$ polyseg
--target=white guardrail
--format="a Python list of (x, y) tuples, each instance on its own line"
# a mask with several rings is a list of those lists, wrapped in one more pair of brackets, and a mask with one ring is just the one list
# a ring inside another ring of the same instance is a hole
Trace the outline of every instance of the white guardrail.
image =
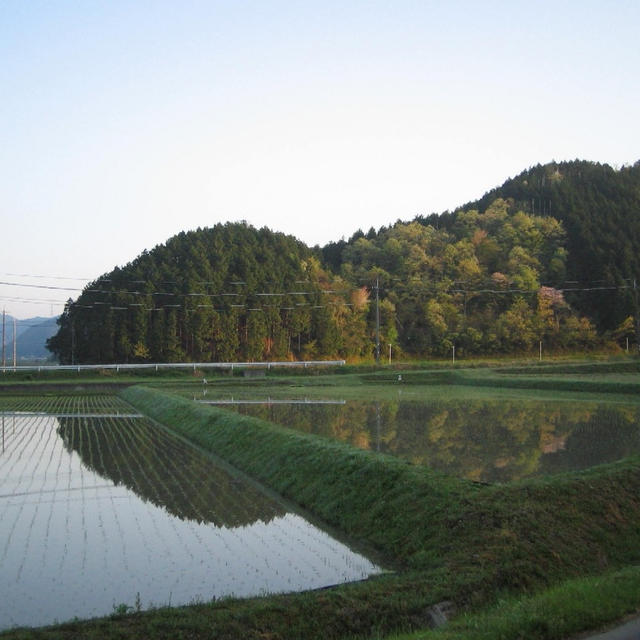
[(155, 370), (174, 368), (181, 369), (230, 369), (264, 369), (294, 367), (345, 366), (345, 360), (335, 360), (333, 361), (290, 361), (256, 362), (174, 363), (138, 363), (134, 364), (52, 365), (7, 365), (1, 366), (2, 373), (24, 371), (71, 371), (100, 370), (115, 370), (115, 371), (140, 369)]

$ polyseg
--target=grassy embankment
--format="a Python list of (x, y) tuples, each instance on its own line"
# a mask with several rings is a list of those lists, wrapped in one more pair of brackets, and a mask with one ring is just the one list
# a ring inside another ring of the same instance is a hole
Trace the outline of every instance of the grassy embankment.
[(510, 365), (497, 367), (456, 368), (398, 372), (383, 371), (360, 376), (363, 381), (369, 383), (396, 383), (398, 375), (402, 375), (402, 385), (454, 385), (458, 387), (489, 387), (493, 389), (521, 389), (531, 391), (595, 393), (640, 395), (640, 360), (631, 360), (595, 362), (572, 362), (549, 364)]
[[(353, 537), (376, 547), (399, 571), (364, 583), (322, 591), (157, 611), (27, 633), (25, 637), (159, 637), (336, 638), (355, 635), (379, 637), (396, 629), (422, 628), (429, 624), (428, 606), (443, 600), (453, 600), (459, 609), (498, 605), (497, 613), (460, 620), (441, 633), (457, 633), (453, 637), (555, 638), (620, 617), (640, 602), (638, 571), (601, 579), (596, 587), (574, 587), (575, 597), (569, 584), (539, 597), (563, 603), (555, 625), (533, 612), (540, 600), (524, 598), (521, 602), (505, 601), (505, 596), (533, 592), (571, 577), (614, 570), (640, 561), (640, 460), (633, 459), (579, 473), (501, 486), (484, 486), (449, 478), (380, 454), (356, 450), (347, 445), (289, 431), (261, 421), (202, 406), (162, 392), (136, 387), (123, 391), (123, 396), (138, 408), (204, 448), (208, 449)], [(566, 614), (571, 610), (581, 611), (588, 602), (579, 589), (596, 589), (601, 602), (609, 584), (618, 608), (600, 607), (593, 617)], [(621, 603), (613, 587), (620, 585), (622, 575), (635, 584), (635, 597)], [(511, 632), (495, 632), (510, 619)], [(19, 631), (8, 635), (22, 638)], [(532, 631), (531, 620), (539, 622)]]

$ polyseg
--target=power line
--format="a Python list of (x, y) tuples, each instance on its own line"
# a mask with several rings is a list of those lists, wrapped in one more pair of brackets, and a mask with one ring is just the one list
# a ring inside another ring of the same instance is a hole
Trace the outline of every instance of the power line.
[(25, 303), (31, 303), (59, 305), (64, 305), (67, 301), (56, 300), (50, 299), (30, 298), (12, 297), (0, 296), (0, 300), (3, 300), (8, 302)]
[[(282, 299), (280, 305), (275, 304), (263, 305), (249, 304), (252, 298), (263, 298), (270, 299), (303, 296), (332, 295), (341, 296), (360, 290), (360, 287), (310, 290), (271, 291), (257, 292), (245, 291), (239, 294), (237, 291), (213, 292), (208, 293), (195, 291), (180, 293), (165, 291), (148, 291), (88, 288), (83, 289), (50, 285), (39, 285), (28, 283), (0, 281), (0, 285), (33, 289), (82, 292), (76, 301), (71, 301), (71, 309), (124, 311), (137, 310), (148, 312), (164, 311), (168, 309), (182, 310), (186, 313), (191, 313), (197, 309), (210, 309), (216, 312), (245, 309), (249, 311), (264, 310), (291, 311), (302, 308), (319, 309), (330, 307), (351, 307), (355, 305), (341, 301), (329, 300), (322, 304), (314, 304), (310, 301), (306, 302), (295, 302), (293, 307), (289, 301)], [(556, 290), (562, 293), (571, 293), (628, 290), (633, 288), (632, 279), (625, 279), (630, 284), (606, 285), (606, 280), (594, 280), (579, 286), (580, 282), (575, 280), (564, 282), (562, 287), (556, 285)], [(490, 287), (471, 289), (458, 287), (442, 289), (442, 293), (472, 295), (490, 294), (495, 295), (530, 295), (539, 293), (540, 287), (531, 289), (517, 288), (498, 289)], [(182, 298), (184, 303), (147, 304), (116, 300), (91, 300), (95, 295), (106, 296), (130, 296)], [(53, 306), (66, 306), (68, 301), (22, 297), (0, 296), (0, 300), (24, 304), (50, 305), (53, 316)], [(187, 299), (204, 298), (214, 303), (216, 299), (244, 299), (244, 304), (231, 304), (223, 307), (213, 304), (199, 304), (194, 307), (187, 306)], [(418, 282), (414, 285), (426, 285), (422, 290), (427, 289), (437, 292), (439, 283), (431, 281), (430, 283)], [(226, 285), (239, 286), (247, 286), (245, 281), (232, 281)], [(374, 285), (370, 285), (368, 289), (375, 289), (378, 296), (380, 287), (379, 281)], [(210, 285), (213, 281), (200, 281), (195, 285)], [(140, 280), (130, 280), (129, 284), (138, 284), (147, 282)], [(163, 284), (176, 284), (176, 281), (159, 281)], [(308, 284), (310, 281), (296, 281), (296, 284)], [(465, 281), (454, 281), (454, 284), (463, 285)], [(55, 276), (50, 277), (61, 279), (75, 279)], [(106, 282), (111, 280), (104, 278), (99, 280)]]
[[(227, 307), (217, 307), (211, 304), (199, 304), (194, 307), (186, 306), (182, 304), (167, 304), (151, 307), (137, 303), (130, 303), (125, 305), (119, 304), (112, 304), (108, 302), (100, 301), (95, 301), (91, 304), (72, 303), (70, 306), (75, 309), (114, 310), (118, 311), (138, 309), (142, 311), (161, 311), (167, 309), (178, 309), (186, 311), (187, 313), (192, 312), (197, 309), (210, 309), (219, 312), (225, 312), (231, 309), (247, 309), (252, 311), (268, 309), (272, 309), (280, 311), (287, 310), (293, 310), (306, 307), (313, 309), (327, 308), (333, 306), (350, 307), (355, 305), (351, 303), (337, 302), (331, 302), (321, 305), (314, 305), (310, 303), (298, 303), (294, 306), (264, 305), (249, 308), (246, 304), (234, 304)], [(66, 302), (46, 302), (38, 300), (30, 300), (20, 299), (19, 301), (23, 303), (52, 305), (53, 304), (66, 305)]]
[[(465, 293), (469, 294), (480, 293), (507, 294), (523, 293), (524, 294), (536, 294), (540, 291), (541, 287), (533, 289), (450, 289), (446, 290), (451, 293)], [(624, 285), (625, 286), (592, 287), (558, 288), (555, 290), (562, 292), (593, 291), (630, 289), (631, 287)]]
[[(112, 294), (147, 296), (151, 295), (168, 296), (200, 296), (204, 297), (223, 296), (238, 297), (244, 295), (269, 296), (335, 294), (339, 295), (352, 292), (354, 288), (342, 289), (319, 289), (316, 291), (303, 291), (299, 290), (285, 291), (255, 292), (250, 292), (242, 294), (237, 292), (204, 292), (198, 291), (182, 292), (178, 293), (169, 291), (145, 291), (122, 289), (85, 288), (65, 287), (50, 285), (41, 285), (29, 283), (23, 283), (0, 281), (0, 285), (18, 287), (32, 288), (49, 290), (68, 291), (87, 293)], [(206, 283), (196, 281), (195, 285), (200, 285)], [(228, 284), (247, 284), (245, 283), (232, 282)]]
[[(184, 308), (191, 310), (188, 306), (181, 304), (166, 304), (150, 307), (141, 303), (115, 304), (105, 301), (95, 300), (88, 304), (83, 304), (79, 302), (71, 302), (70, 307), (80, 309), (110, 308), (120, 310), (134, 308), (140, 308), (145, 311), (156, 310), (161, 310), (165, 308)], [(538, 294), (541, 289), (463, 289), (457, 288), (444, 290), (443, 293), (461, 293), (467, 295), (491, 294), (500, 295), (514, 294), (529, 295)], [(33, 304), (51, 306), (66, 306), (68, 301), (49, 299), (21, 298), (0, 296), (0, 300), (23, 304)], [(295, 303), (295, 307), (272, 305), (262, 305), (261, 308), (276, 308), (282, 310), (290, 310), (296, 308), (308, 306), (315, 308), (322, 308), (332, 306), (342, 306), (346, 307), (355, 306), (351, 303), (330, 301), (323, 305), (311, 305), (311, 303)], [(591, 292), (609, 290), (620, 290), (633, 289), (629, 286), (610, 287), (577, 287), (556, 289), (560, 292)], [(218, 307), (212, 304), (198, 304), (194, 308), (209, 308), (219, 311), (242, 308), (246, 307), (246, 304), (232, 304), (227, 307)], [(201, 294), (205, 297), (215, 297), (226, 296), (230, 294)], [(193, 297), (189, 294), (173, 294), (174, 296)], [(276, 294), (283, 297), (286, 293)], [(258, 296), (262, 294), (252, 294)]]
[(89, 282), (91, 278), (72, 277), (58, 276), (44, 275), (40, 275), (20, 273), (2, 273), (1, 275), (5, 276), (14, 277), (23, 277), (40, 279), (61, 280), (69, 280)]
[(41, 285), (26, 283), (16, 283), (10, 282), (0, 281), (0, 285), (9, 286), (15, 286), (29, 288), (34, 288), (52, 290), (77, 291), (83, 291), (83, 289), (79, 288), (62, 287), (49, 285)]

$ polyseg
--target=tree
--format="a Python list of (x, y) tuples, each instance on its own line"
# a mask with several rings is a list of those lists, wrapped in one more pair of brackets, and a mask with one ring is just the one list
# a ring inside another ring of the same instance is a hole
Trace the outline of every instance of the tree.
[(512, 305), (507, 311), (502, 314), (498, 320), (498, 334), (502, 347), (503, 352), (512, 350), (521, 351), (526, 351), (530, 350), (536, 339), (536, 335), (532, 312), (529, 306), (523, 297), (518, 296), (514, 301)]

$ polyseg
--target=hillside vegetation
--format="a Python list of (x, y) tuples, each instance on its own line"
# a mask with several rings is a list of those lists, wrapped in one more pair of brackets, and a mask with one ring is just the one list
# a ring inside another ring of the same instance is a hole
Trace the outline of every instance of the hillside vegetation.
[(47, 344), (63, 363), (159, 361), (245, 361), (330, 358), (370, 359), (392, 347), (396, 355), (421, 356), (465, 355), (531, 352), (542, 340), (546, 350), (566, 351), (590, 349), (612, 339), (623, 345), (626, 338), (635, 339), (635, 274), (639, 272), (640, 222), (640, 163), (618, 170), (585, 161), (534, 167), (457, 212), (430, 216), (354, 234), (352, 238), (312, 249), (290, 236), (238, 222), (180, 234), (90, 284), (76, 301), (69, 301), (59, 321), (59, 332)]

